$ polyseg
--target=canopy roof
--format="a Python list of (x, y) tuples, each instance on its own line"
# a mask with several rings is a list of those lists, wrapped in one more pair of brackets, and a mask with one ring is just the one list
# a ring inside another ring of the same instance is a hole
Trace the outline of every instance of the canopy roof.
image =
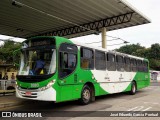
[(0, 17), (0, 34), (18, 37), (25, 38), (38, 35), (45, 35), (64, 36), (69, 38), (74, 37), (80, 36), (87, 35), (100, 32), (102, 27), (106, 27), (108, 32), (109, 31), (129, 27), (149, 23), (150, 21), (146, 17), (139, 12), (124, 0), (15, 0), (1, 0)]

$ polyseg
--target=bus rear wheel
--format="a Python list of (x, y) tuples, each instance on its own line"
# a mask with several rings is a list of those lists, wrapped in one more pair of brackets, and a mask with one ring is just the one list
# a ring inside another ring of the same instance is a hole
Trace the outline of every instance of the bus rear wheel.
[(82, 90), (81, 95), (81, 97), (79, 101), (81, 104), (86, 105), (90, 103), (91, 101), (91, 94), (92, 96), (91, 92), (91, 88), (87, 85), (85, 85)]
[(136, 83), (134, 82), (132, 82), (130, 94), (132, 95), (136, 94)]

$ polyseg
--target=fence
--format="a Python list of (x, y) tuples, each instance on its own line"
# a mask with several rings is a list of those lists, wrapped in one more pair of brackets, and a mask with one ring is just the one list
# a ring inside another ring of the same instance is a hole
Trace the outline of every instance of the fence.
[(14, 93), (15, 91), (15, 87), (16, 83), (15, 85), (16, 81), (14, 80), (0, 80), (0, 94), (6, 95), (6, 94), (10, 93)]

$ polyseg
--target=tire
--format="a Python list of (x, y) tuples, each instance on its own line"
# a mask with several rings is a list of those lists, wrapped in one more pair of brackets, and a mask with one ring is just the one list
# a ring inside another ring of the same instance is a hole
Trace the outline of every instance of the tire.
[(132, 82), (130, 94), (133, 95), (137, 94), (136, 93), (136, 83), (134, 82)]
[(92, 94), (91, 89), (88, 85), (85, 85), (82, 90), (81, 94), (81, 98), (79, 100), (80, 104), (85, 105), (89, 104), (91, 102), (91, 98)]

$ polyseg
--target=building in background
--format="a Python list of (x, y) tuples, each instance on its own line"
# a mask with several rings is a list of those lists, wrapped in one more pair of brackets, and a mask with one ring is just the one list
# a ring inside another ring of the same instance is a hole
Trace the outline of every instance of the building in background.
[(2, 79), (6, 72), (8, 76), (8, 80), (11, 80), (11, 76), (13, 72), (16, 77), (18, 69), (12, 64), (0, 64), (0, 70), (1, 76), (2, 78), (0, 79)]
[(154, 81), (160, 81), (160, 71), (156, 71), (152, 70), (150, 71), (151, 75), (151, 80)]

